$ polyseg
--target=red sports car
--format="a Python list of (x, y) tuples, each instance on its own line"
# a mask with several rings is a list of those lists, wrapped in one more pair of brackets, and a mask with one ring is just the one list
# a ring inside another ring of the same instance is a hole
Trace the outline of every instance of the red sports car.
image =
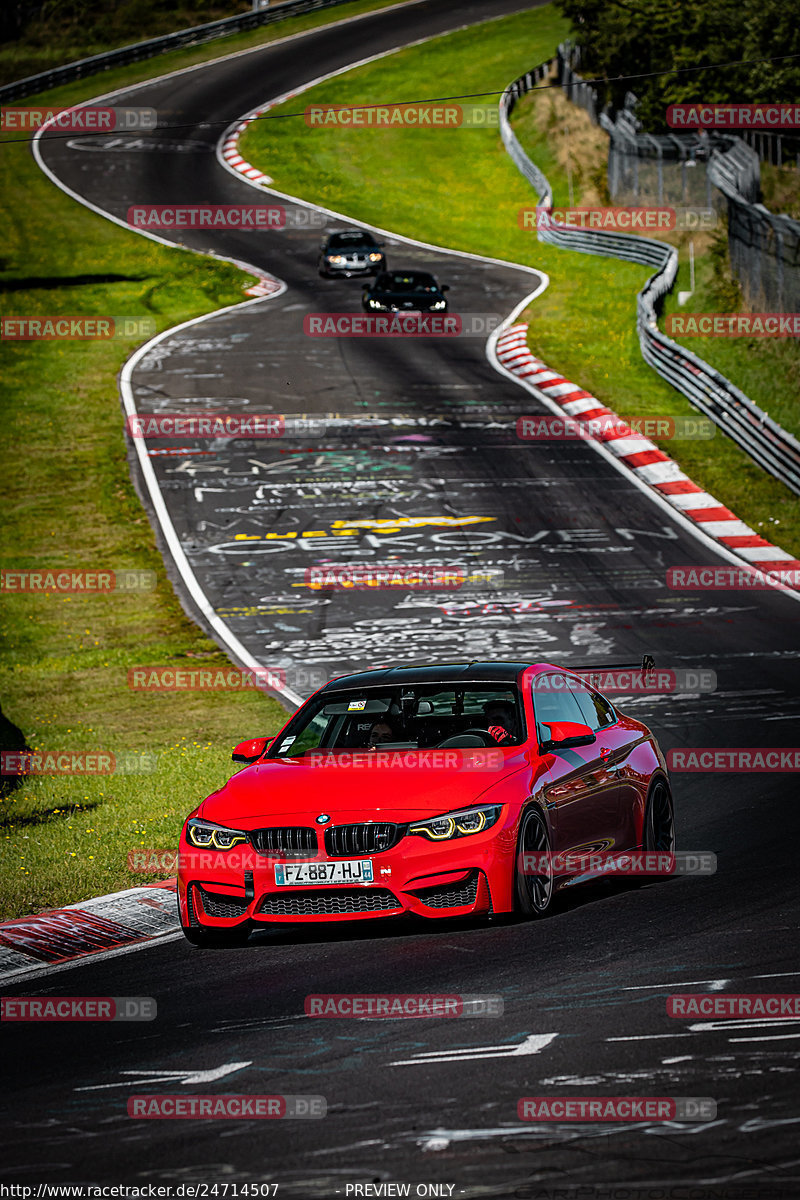
[(644, 850), (673, 853), (673, 807), (665, 759), (647, 726), (622, 714), (578, 674), (546, 663), (473, 662), (375, 670), (334, 679), (308, 699), (274, 739), (258, 738), (235, 747), (233, 760), (248, 764), (190, 814), (181, 833), (178, 878), (179, 917), (186, 937), (196, 945), (233, 944), (260, 926), (282, 922), (336, 921), (410, 914), (432, 917), (511, 913), (540, 918), (550, 912), (557, 890), (588, 875), (575, 865), (583, 854)]

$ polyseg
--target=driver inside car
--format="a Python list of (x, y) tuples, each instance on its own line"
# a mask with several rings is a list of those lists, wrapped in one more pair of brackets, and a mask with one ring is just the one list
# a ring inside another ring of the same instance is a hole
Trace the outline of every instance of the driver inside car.
[(391, 725), (385, 721), (378, 721), (373, 725), (369, 735), (369, 748), (374, 749), (383, 744), (388, 743), (393, 741), (395, 736)]
[(487, 725), (487, 731), (496, 743), (500, 745), (509, 744), (516, 740), (516, 715), (515, 706), (510, 701), (495, 701), (487, 703), (484, 707), (484, 713)]

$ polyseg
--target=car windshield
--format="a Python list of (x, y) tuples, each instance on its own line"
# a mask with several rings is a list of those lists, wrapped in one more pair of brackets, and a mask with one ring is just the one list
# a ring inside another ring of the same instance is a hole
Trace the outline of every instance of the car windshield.
[(435, 279), (430, 274), (420, 273), (385, 272), (377, 279), (375, 285), (376, 289), (399, 293), (428, 293), (437, 291), (438, 289)]
[(359, 247), (374, 247), (374, 241), (370, 234), (359, 232), (344, 232), (331, 235), (328, 241), (328, 249), (333, 250), (358, 248)]
[(378, 687), (326, 692), (315, 697), (299, 711), (269, 752), (269, 757), (297, 757), (309, 754), (355, 750), (400, 749), (413, 751), (448, 746), (465, 748), (481, 746), (520, 745), (525, 739), (525, 722), (519, 691), (516, 686), (499, 687), (495, 684), (472, 683), (467, 685), (434, 685)]

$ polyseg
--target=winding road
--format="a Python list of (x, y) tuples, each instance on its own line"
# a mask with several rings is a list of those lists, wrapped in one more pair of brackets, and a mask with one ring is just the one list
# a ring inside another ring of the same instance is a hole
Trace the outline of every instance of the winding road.
[[(674, 776), (679, 847), (717, 853), (718, 874), (637, 888), (606, 882), (573, 894), (546, 923), (462, 923), (265, 932), (241, 950), (197, 952), (178, 939), (37, 979), (41, 993), (157, 997), (157, 1022), (100, 1026), (18, 1026), (3, 1058), (14, 1107), (0, 1134), (8, 1178), (115, 1183), (275, 1181), (281, 1197), (336, 1197), (349, 1185), (395, 1181), (453, 1184), (453, 1197), (578, 1197), (610, 1184), (628, 1198), (796, 1196), (800, 1174), (796, 1116), (798, 1027), (789, 1020), (681, 1021), (665, 1017), (665, 998), (673, 991), (796, 991), (798, 787), (791, 773)], [(291, 230), (259, 233), (181, 231), (182, 244), (252, 264), (285, 284), (284, 291), (174, 330), (133, 359), (129, 393), (139, 413), (268, 412), (325, 423), (324, 434), (271, 440), (141, 443), (131, 460), (141, 494), (153, 515), (172, 579), (187, 607), (238, 660), (284, 672), (290, 702), (336, 673), (388, 663), (465, 658), (544, 659), (570, 665), (636, 660), (649, 651), (660, 666), (716, 671), (717, 691), (631, 697), (621, 707), (651, 724), (663, 746), (792, 746), (800, 713), (800, 606), (792, 596), (762, 592), (673, 593), (664, 584), (668, 567), (724, 561), (586, 443), (521, 443), (513, 432), (518, 415), (545, 410), (487, 358), (486, 339), (309, 339), (302, 331), (307, 313), (358, 310), (358, 281), (320, 281), (315, 270), (321, 230), (294, 218)], [(253, 203), (256, 191), (223, 169), (213, 151), (226, 126), (261, 103), (359, 58), (527, 6), (501, 0), (423, 0), (140, 85), (121, 94), (126, 102), (153, 106), (181, 129), (179, 151), (157, 129), (128, 150), (44, 135), (38, 144), (42, 163), (62, 187), (122, 222), (131, 203)], [(185, 1091), (323, 1094), (327, 1118), (276, 1122), (130, 1121), (125, 1097), (207, 1071), (212, 1081), (179, 1084)], [(457, 312), (506, 315), (545, 282), (533, 270), (405, 242), (397, 230), (385, 236), (390, 264), (434, 270)], [(525, 1124), (515, 1114), (522, 1095), (587, 1094), (712, 1097), (717, 1119), (690, 1124)], [(315, 1020), (303, 1014), (307, 993), (500, 993), (505, 1012), (491, 1019), (389, 1021)], [(463, 567), (474, 581), (456, 593), (315, 591), (304, 584), (309, 566), (389, 561)]]

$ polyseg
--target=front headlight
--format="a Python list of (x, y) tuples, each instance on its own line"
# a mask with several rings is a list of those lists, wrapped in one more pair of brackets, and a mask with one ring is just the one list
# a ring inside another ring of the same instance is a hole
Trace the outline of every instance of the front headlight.
[(502, 809), (501, 805), (473, 807), (430, 819), (413, 823), (408, 827), (408, 835), (415, 834), (425, 836), (434, 841), (448, 840), (481, 832), (490, 827), (498, 820)]
[(381, 261), (382, 257), (381, 253), (369, 253), (369, 260), (372, 262), (376, 262)]
[(186, 829), (186, 837), (189, 844), (197, 848), (208, 849), (226, 850), (247, 841), (247, 834), (243, 832), (216, 825), (198, 818), (193, 818), (188, 821)]
[(370, 298), (368, 301), (369, 307), (373, 309), (380, 310), (384, 309), (386, 307), (380, 301)]
[(446, 300), (439, 300), (434, 303), (431, 307), (432, 311), (437, 310), (441, 310), (445, 309), (446, 305)]
[(331, 264), (339, 265), (345, 263), (346, 260), (344, 256), (340, 255), (327, 255), (327, 261)]

